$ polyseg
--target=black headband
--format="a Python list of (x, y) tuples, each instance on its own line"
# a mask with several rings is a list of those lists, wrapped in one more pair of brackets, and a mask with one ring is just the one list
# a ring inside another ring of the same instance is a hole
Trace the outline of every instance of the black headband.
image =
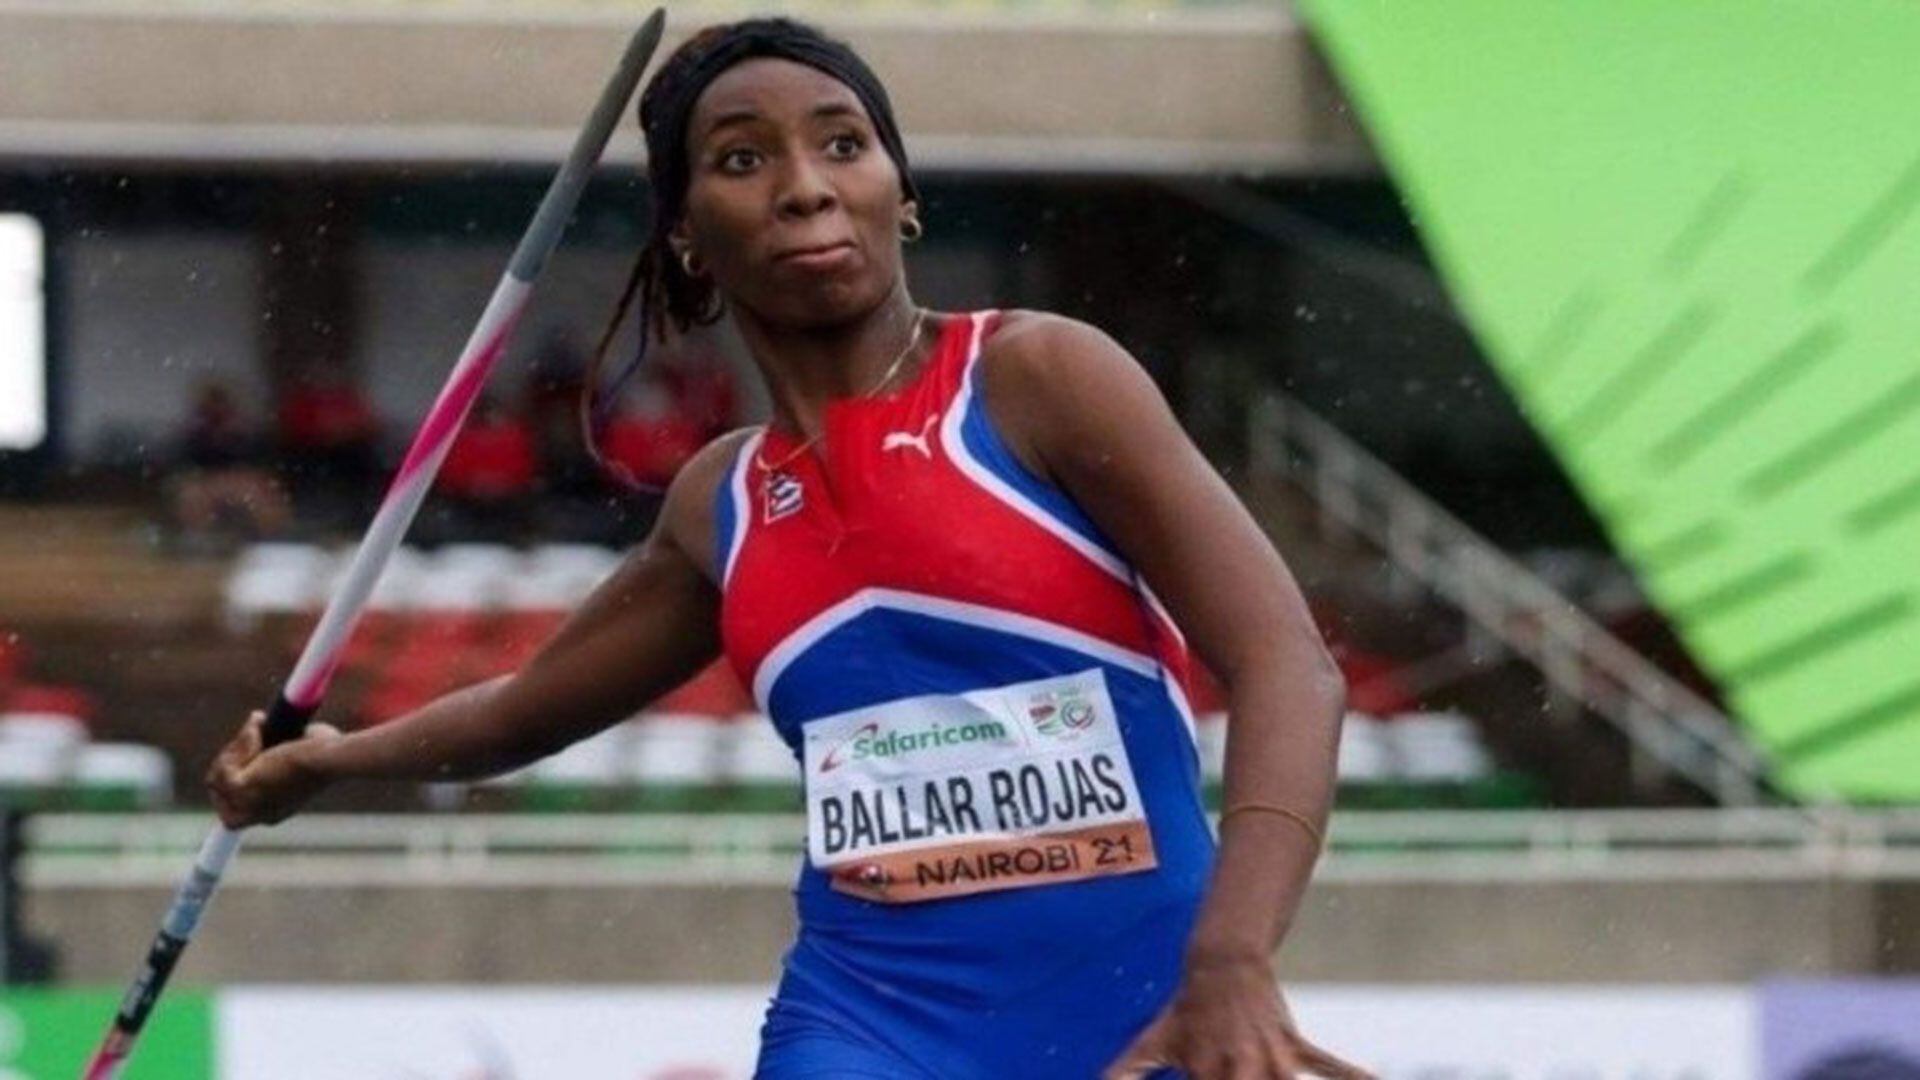
[[(654, 198), (656, 228), (665, 228), (679, 220), (691, 178), (686, 146), (687, 128), (697, 98), (722, 72), (747, 59), (770, 57), (793, 61), (817, 69), (849, 87), (864, 107), (886, 152), (896, 165), (904, 199), (918, 200), (901, 136), (886, 91), (874, 73), (852, 49), (797, 21), (762, 17), (707, 30), (670, 58), (649, 84), (640, 102), (639, 114), (649, 156), (649, 176)], [(711, 34), (715, 41), (701, 48), (700, 39)]]

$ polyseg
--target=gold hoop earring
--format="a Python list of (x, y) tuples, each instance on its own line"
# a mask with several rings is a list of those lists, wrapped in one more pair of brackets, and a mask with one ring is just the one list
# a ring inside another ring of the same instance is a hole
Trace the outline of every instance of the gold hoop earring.
[(919, 240), (924, 234), (924, 228), (918, 218), (910, 216), (902, 219), (899, 228), (899, 233), (903, 242), (910, 244)]
[(694, 252), (690, 248), (682, 251), (679, 256), (679, 263), (685, 275), (689, 278), (699, 278), (704, 273), (703, 269), (697, 265)]

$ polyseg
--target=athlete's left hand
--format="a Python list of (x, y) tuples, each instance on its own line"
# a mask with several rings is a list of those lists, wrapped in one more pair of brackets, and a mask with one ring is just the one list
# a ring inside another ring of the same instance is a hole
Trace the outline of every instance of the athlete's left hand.
[(1266, 960), (1257, 956), (1190, 960), (1184, 980), (1173, 1001), (1103, 1073), (1103, 1080), (1142, 1080), (1167, 1067), (1179, 1069), (1189, 1080), (1292, 1080), (1297, 1077), (1322, 1077), (1331, 1080), (1372, 1080), (1372, 1074), (1310, 1043), (1298, 1029)]

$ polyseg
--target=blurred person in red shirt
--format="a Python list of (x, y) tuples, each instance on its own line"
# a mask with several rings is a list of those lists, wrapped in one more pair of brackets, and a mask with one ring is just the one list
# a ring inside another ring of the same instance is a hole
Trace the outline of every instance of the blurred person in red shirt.
[(361, 389), (346, 372), (331, 364), (312, 364), (300, 371), (281, 395), (277, 414), (279, 446), (285, 470), (303, 509), (311, 509), (311, 500), (323, 500), (322, 517), (343, 513), (358, 517), (373, 494), (378, 478), (379, 421)]
[(437, 478), (437, 491), (446, 501), (457, 528), (473, 539), (516, 540), (525, 533), (539, 481), (540, 458), (534, 431), (526, 418), (506, 409), (494, 394), (483, 393), (448, 453)]
[(663, 351), (662, 362), (656, 367), (661, 385), (670, 393), (681, 418), (698, 426), (703, 434), (702, 443), (737, 427), (737, 400), (733, 378), (723, 358), (708, 349), (694, 346), (688, 338), (682, 337), (681, 348)]
[(654, 369), (644, 372), (635, 386), (622, 395), (617, 411), (601, 435), (601, 455), (613, 467), (624, 470), (633, 482), (648, 488), (664, 489), (686, 461), (710, 439), (709, 427), (685, 409), (668, 378)]
[(579, 406), (585, 377), (585, 362), (576, 344), (562, 333), (550, 334), (532, 354), (530, 369), (521, 397), (521, 410), (533, 434), (542, 472), (542, 486), (550, 496), (596, 497), (603, 493), (600, 475), (580, 438)]

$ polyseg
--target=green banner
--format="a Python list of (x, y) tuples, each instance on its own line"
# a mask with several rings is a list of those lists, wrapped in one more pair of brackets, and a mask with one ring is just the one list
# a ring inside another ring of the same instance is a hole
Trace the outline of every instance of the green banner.
[[(87, 1064), (116, 1010), (120, 995), (114, 991), (0, 988), (0, 1080), (73, 1080)], [(189, 990), (172, 990), (163, 998), (148, 1021), (129, 1066), (122, 1075), (125, 1080), (209, 1080), (213, 1075), (213, 1007), (209, 996)]]
[(1920, 800), (1920, 388), (1920, 3), (1891, 0), (1301, 0), (1487, 353), (1773, 764), (1779, 781), (1800, 796), (1876, 801)]

